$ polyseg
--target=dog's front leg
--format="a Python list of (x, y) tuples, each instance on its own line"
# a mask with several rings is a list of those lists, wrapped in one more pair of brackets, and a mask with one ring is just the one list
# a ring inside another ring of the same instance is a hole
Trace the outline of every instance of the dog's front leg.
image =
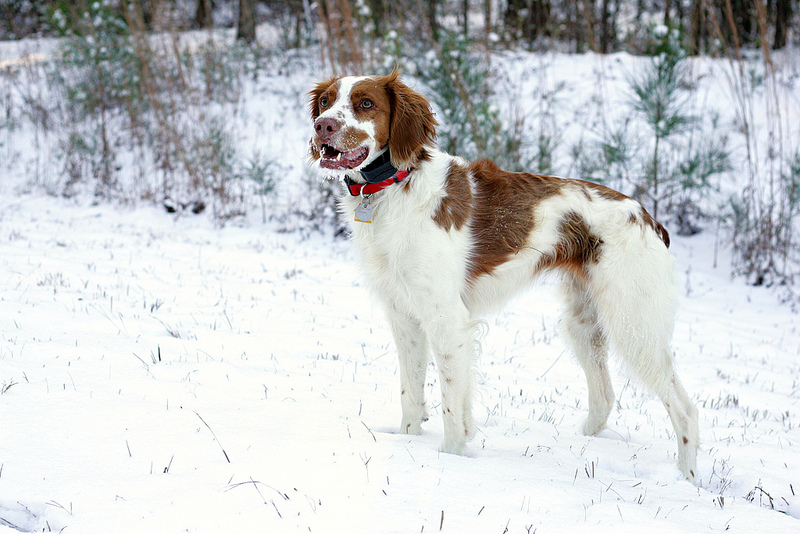
[(417, 320), (406, 316), (399, 311), (391, 309), (387, 312), (398, 353), (401, 383), (401, 393), (402, 417), (400, 431), (407, 434), (421, 434), (421, 423), (428, 419), (424, 396), (424, 385), (428, 361), (428, 345), (426, 337)]
[(463, 455), (466, 442), (474, 433), (474, 424), (471, 407), (474, 373), (476, 336), (470, 323), (466, 318), (453, 317), (436, 321), (429, 335), (433, 348), (440, 377), (442, 397), (442, 407), (444, 427), (444, 438), (442, 452)]

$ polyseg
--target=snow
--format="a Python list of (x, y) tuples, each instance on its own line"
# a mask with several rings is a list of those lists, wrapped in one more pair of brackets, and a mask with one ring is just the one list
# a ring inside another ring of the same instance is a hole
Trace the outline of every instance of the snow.
[(558, 301), (552, 286), (537, 287), (490, 321), (480, 365), (482, 377), (475, 410), (480, 430), (463, 458), (437, 452), (442, 437), (435, 372), (429, 374), (428, 392), (434, 408), (421, 436), (398, 435), (399, 407), (397, 366), (387, 325), (372, 303), (346, 243), (315, 234), (306, 240), (254, 223), (218, 229), (204, 217), (174, 217), (150, 207), (119, 209), (33, 195), (21, 196), (5, 206), (0, 217), (2, 300), (0, 371), (3, 430), (0, 434), (0, 531), (53, 529), (80, 532), (231, 532), (255, 528), (270, 532), (413, 532), (422, 530), (452, 532), (522, 532), (531, 525), (540, 531), (610, 530), (689, 532), (724, 529), (789, 531), (798, 528), (798, 424), (800, 377), (798, 317), (776, 303), (773, 293), (730, 281), (725, 267), (712, 268), (709, 238), (675, 239), (673, 247), (684, 289), (674, 345), (679, 370), (701, 413), (700, 489), (682, 480), (676, 466), (674, 437), (663, 407), (620, 374), (615, 381), (619, 401), (607, 430), (595, 438), (579, 435), (587, 393), (580, 369), (564, 352), (557, 330)]
[[(683, 480), (677, 468), (675, 437), (663, 406), (618, 369), (613, 378), (618, 400), (606, 430), (596, 437), (581, 436), (587, 393), (582, 372), (563, 346), (558, 330), (559, 301), (553, 284), (544, 283), (514, 301), (503, 313), (488, 317), (475, 408), (479, 431), (462, 458), (437, 452), (442, 436), (437, 377), (431, 366), (426, 387), (432, 414), (419, 437), (400, 434), (399, 372), (388, 325), (370, 297), (347, 242), (319, 232), (285, 232), (285, 223), (262, 223), (259, 212), (220, 229), (208, 216), (171, 215), (149, 205), (95, 204), (90, 197), (62, 199), (26, 186), (18, 168), (0, 190), (0, 533), (50, 531), (91, 533), (160, 532), (556, 532), (800, 532), (800, 319), (769, 290), (730, 279), (730, 252), (723, 242), (717, 255), (713, 232), (671, 240), (682, 294), (673, 347), (680, 376), (700, 410), (699, 488)], [(304, 173), (301, 158), (308, 135), (302, 126), (302, 85), (309, 88), (316, 74), (294, 73), (278, 99), (255, 89), (248, 105), (260, 107), (266, 126), (250, 135), (285, 156), (288, 169), (273, 209), (287, 209)], [(594, 88), (593, 55), (565, 62), (565, 56), (552, 56), (551, 83), (573, 75), (564, 101), (584, 102)], [(632, 60), (621, 54), (603, 62), (630, 67)], [(616, 70), (608, 75), (608, 91), (623, 79)], [(285, 95), (297, 96), (296, 114), (288, 110)], [(25, 144), (24, 132), (8, 136), (18, 147)], [(509, 61), (509, 76), (526, 65)]]

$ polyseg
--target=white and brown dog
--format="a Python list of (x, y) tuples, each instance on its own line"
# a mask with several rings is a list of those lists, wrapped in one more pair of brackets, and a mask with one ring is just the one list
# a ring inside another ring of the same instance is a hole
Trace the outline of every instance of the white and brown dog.
[(589, 413), (583, 429), (589, 436), (603, 430), (615, 399), (607, 363), (609, 347), (615, 351), (639, 379), (663, 401), (677, 436), (680, 470), (691, 482), (697, 482), (696, 457), (699, 435), (696, 409), (676, 375), (670, 346), (676, 305), (676, 291), (668, 233), (639, 203), (611, 189), (585, 181), (503, 171), (489, 160), (471, 162), (439, 151), (434, 144), (436, 122), (427, 99), (400, 82), (396, 71), (389, 76), (345, 77), (319, 82), (310, 93), (315, 132), (309, 153), (322, 167), (343, 177), (347, 189), (341, 200), (373, 291), (383, 304), (392, 329), (400, 361), (402, 414), (401, 432), (418, 434), (427, 416), (423, 389), (430, 350), (434, 355), (440, 376), (444, 425), (443, 452), (461, 454), (474, 429), (471, 405), (477, 349), (477, 316), (502, 305), (544, 272), (561, 272), (567, 307), (562, 321), (571, 348), (583, 368), (588, 382)]

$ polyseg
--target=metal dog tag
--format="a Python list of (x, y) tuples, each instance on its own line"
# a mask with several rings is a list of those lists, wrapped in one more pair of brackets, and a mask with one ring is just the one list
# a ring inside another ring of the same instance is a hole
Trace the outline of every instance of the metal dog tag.
[(355, 210), (355, 221), (365, 223), (371, 223), (373, 218), (374, 213), (374, 209), (367, 202), (363, 202), (359, 204)]

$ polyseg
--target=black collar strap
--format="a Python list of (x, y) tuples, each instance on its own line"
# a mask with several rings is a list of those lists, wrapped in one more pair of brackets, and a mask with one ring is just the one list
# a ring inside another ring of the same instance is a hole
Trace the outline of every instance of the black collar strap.
[(385, 150), (381, 155), (363, 169), (359, 171), (366, 183), (376, 183), (384, 181), (391, 177), (397, 173), (397, 168), (392, 165), (390, 157), (389, 151)]
[(346, 176), (344, 180), (349, 192), (352, 196), (367, 195), (372, 194), (404, 179), (408, 176), (409, 171), (401, 171), (392, 165), (389, 152), (387, 150), (363, 169), (359, 171), (366, 182), (365, 184), (358, 183)]

